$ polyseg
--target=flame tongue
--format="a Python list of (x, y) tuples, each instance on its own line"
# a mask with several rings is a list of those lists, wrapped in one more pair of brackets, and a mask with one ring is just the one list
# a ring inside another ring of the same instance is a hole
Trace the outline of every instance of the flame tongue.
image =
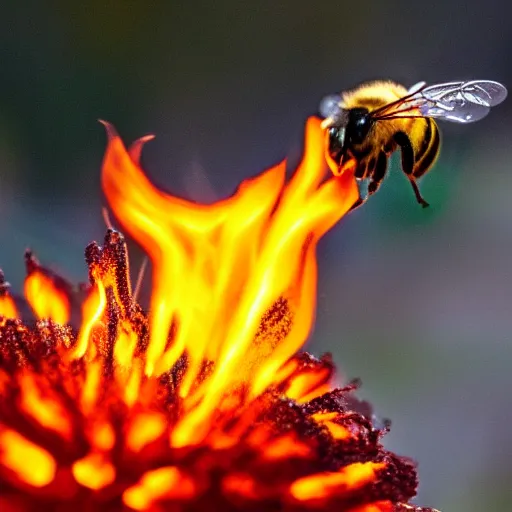
[[(138, 158), (144, 138), (127, 151), (112, 126), (108, 125), (109, 142), (103, 165), (102, 184), (111, 208), (126, 232), (139, 242), (150, 257), (153, 265), (153, 289), (150, 307), (150, 333), (145, 362), (146, 376), (167, 372), (185, 352), (189, 363), (179, 393), (194, 406), (174, 432), (173, 443), (179, 445), (197, 442), (205, 433), (198, 428), (217, 407), (225, 393), (235, 384), (245, 381), (252, 395), (257, 395), (274, 382), (276, 372), (303, 344), (310, 330), (315, 309), (316, 281), (315, 247), (320, 237), (345, 214), (359, 196), (351, 175), (324, 180), (323, 135), (318, 120), (309, 119), (306, 129), (306, 150), (302, 163), (289, 183), (285, 183), (285, 162), (281, 163), (257, 177), (243, 182), (233, 197), (211, 206), (199, 205), (166, 194), (154, 188), (139, 166)], [(266, 312), (283, 298), (294, 320), (285, 335), (259, 340), (260, 349), (256, 351), (253, 344)], [(215, 363), (207, 385), (192, 391), (205, 359)], [(170, 340), (171, 325), (177, 326)], [(270, 347), (273, 356), (262, 358), (261, 354), (268, 355)]]
[(0, 318), (0, 326), (4, 323), (6, 318), (17, 318), (18, 312), (14, 301), (9, 292), (10, 285), (5, 280), (4, 273), (0, 270)]
[(27, 250), (25, 254), (25, 259), (27, 274), (24, 286), (25, 292), (25, 296), (32, 308), (37, 318), (43, 320), (50, 320), (58, 324), (64, 325), (69, 321), (70, 311), (70, 286), (64, 279), (41, 266), (37, 259), (31, 251)]

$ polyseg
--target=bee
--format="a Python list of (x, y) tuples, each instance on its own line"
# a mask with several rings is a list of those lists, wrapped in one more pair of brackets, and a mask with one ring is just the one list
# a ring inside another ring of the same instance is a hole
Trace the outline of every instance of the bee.
[(360, 197), (353, 209), (365, 202), (369, 196), (377, 191), (387, 173), (388, 159), (394, 151), (401, 150), (401, 166), (413, 189), (417, 202), (426, 208), (429, 204), (422, 196), (416, 181), (432, 168), (438, 156), (440, 148), (440, 134), (435, 118), (458, 123), (470, 123), (481, 119), (486, 116), (492, 107), (502, 102), (507, 97), (507, 89), (498, 82), (486, 80), (444, 83), (427, 86), (425, 82), (421, 82), (408, 89), (391, 81), (378, 81), (365, 83), (351, 91), (325, 97), (320, 104), (319, 113), (323, 118), (322, 127), (326, 133), (325, 154), (329, 167), (336, 176), (348, 170), (353, 171), (360, 189)]

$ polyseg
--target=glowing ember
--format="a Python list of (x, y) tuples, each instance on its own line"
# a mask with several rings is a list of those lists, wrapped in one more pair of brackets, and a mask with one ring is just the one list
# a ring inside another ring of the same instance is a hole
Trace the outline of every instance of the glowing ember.
[(359, 193), (352, 175), (328, 176), (323, 158), (323, 136), (318, 119), (307, 121), (305, 156), (292, 178), (286, 183), (284, 163), (242, 183), (233, 197), (209, 206), (192, 203), (158, 191), (142, 173), (138, 160), (146, 136), (127, 150), (111, 126), (106, 124), (109, 142), (104, 161), (102, 183), (109, 205), (126, 232), (142, 245), (152, 262), (152, 296), (148, 315), (132, 297), (126, 248), (122, 234), (109, 229), (102, 247), (93, 241), (85, 250), (90, 283), (82, 308), (82, 323), (78, 331), (67, 325), (73, 293), (66, 283), (40, 266), (28, 252), (25, 295), (38, 319), (34, 326), (20, 321), (6, 282), (0, 274), (0, 505), (7, 510), (38, 510), (42, 507), (63, 510), (281, 510), (298, 511), (316, 509), (357, 512), (428, 511), (408, 504), (418, 487), (413, 463), (385, 450), (379, 442), (387, 427), (373, 425), (369, 406), (352, 396), (356, 385), (331, 389), (334, 368), (328, 355), (319, 360), (297, 352), (306, 340), (314, 320), (316, 289), (316, 243), (355, 203)]

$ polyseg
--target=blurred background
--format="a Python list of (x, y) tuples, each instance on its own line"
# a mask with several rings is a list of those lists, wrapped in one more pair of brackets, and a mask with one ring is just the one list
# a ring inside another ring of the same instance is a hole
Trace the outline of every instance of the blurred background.
[[(15, 291), (23, 289), (23, 250), (29, 245), (42, 261), (75, 282), (87, 280), (82, 250), (89, 241), (102, 238), (105, 230), (101, 215), (100, 166), (106, 140), (98, 117), (112, 121), (127, 142), (150, 131), (158, 136), (145, 150), (145, 166), (154, 182), (172, 192), (205, 201), (231, 194), (238, 183), (288, 156), (295, 162), (301, 154), (304, 120), (315, 112), (321, 96), (346, 89), (368, 79), (390, 78), (409, 86), (420, 80), (434, 82), (488, 77), (512, 86), (510, 8), (504, 0), (411, 2), (398, 0), (357, 2), (342, 0), (317, 2), (261, 0), (250, 4), (233, 0), (210, 2), (63, 2), (10, 2), (3, 5), (0, 38), (0, 263)], [(372, 401), (378, 414), (394, 421), (385, 446), (418, 460), (421, 486), (417, 503), (450, 512), (507, 511), (512, 499), (512, 445), (508, 440), (511, 422), (512, 300), (510, 253), (512, 248), (511, 104), (508, 100), (480, 122), (469, 126), (443, 125), (443, 151), (435, 169), (420, 184), (431, 209), (420, 209), (396, 161), (386, 182), (364, 207), (345, 218), (320, 244), (319, 310), (310, 348), (315, 352), (332, 351), (343, 375), (363, 379), (362, 395)], [(133, 248), (134, 269), (142, 256)]]

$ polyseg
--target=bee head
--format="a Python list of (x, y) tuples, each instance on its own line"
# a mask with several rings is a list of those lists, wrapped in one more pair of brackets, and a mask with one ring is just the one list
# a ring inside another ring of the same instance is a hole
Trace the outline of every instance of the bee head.
[(374, 121), (369, 114), (369, 110), (361, 107), (362, 108), (351, 108), (348, 112), (345, 137), (349, 144), (360, 144), (364, 141), (373, 125)]

